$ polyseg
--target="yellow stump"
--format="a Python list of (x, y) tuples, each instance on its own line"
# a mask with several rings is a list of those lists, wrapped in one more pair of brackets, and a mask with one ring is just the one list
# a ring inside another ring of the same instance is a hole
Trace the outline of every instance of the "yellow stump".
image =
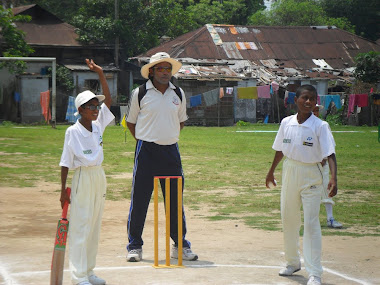
[[(162, 268), (183, 267), (183, 257), (182, 259), (183, 243), (182, 239), (183, 231), (183, 226), (182, 205), (183, 201), (182, 194), (182, 176), (155, 176), (154, 179), (154, 265), (152, 265), (156, 268)], [(177, 210), (178, 230), (178, 265), (171, 265), (170, 262), (170, 190), (170, 179), (177, 179), (178, 190), (177, 197), (177, 204), (178, 212)], [(165, 206), (166, 228), (166, 241), (166, 261), (165, 265), (159, 265), (158, 256), (158, 179), (165, 179)]]

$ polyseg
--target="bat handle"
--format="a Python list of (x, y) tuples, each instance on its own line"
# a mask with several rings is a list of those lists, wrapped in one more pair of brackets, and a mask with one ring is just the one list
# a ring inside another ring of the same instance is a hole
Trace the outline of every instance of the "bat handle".
[[(66, 219), (65, 220), (67, 219), (67, 215), (69, 204), (70, 203), (66, 202), (65, 203), (63, 207), (62, 214), (62, 219)], [(71, 192), (71, 188), (69, 187), (67, 187), (66, 190), (69, 197), (70, 197)]]

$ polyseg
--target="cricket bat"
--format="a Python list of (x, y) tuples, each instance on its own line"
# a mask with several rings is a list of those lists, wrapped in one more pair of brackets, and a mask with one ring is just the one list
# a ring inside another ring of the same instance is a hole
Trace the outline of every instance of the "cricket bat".
[[(66, 244), (69, 227), (69, 222), (67, 218), (67, 215), (69, 204), (67, 201), (64, 205), (62, 212), (62, 218), (58, 222), (56, 235), (53, 254), (51, 268), (50, 285), (62, 285), (63, 279), (63, 273), (64, 263)], [(70, 196), (71, 190), (68, 186), (67, 191), (69, 198)]]

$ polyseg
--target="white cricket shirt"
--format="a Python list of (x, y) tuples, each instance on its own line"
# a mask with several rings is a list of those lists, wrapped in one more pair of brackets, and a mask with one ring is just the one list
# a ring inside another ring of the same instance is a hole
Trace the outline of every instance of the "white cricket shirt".
[(78, 120), (75, 124), (69, 127), (66, 131), (64, 145), (60, 163), (58, 165), (74, 169), (80, 167), (98, 166), (102, 164), (104, 156), (103, 155), (103, 141), (102, 136), (105, 128), (114, 118), (114, 116), (105, 104), (102, 104), (97, 120), (92, 121), (92, 132), (88, 131)]
[(162, 145), (170, 145), (175, 143), (179, 140), (180, 128), (180, 123), (186, 121), (188, 118), (186, 112), (186, 96), (181, 88), (182, 97), (182, 101), (174, 91), (175, 87), (170, 81), (168, 87), (164, 94), (163, 94), (155, 88), (151, 80), (147, 80), (146, 87), (147, 92), (141, 101), (139, 107), (138, 98), (138, 88), (135, 89), (132, 94), (131, 103), (127, 120), (128, 123), (136, 124), (135, 133), (136, 140), (137, 139)]
[(272, 147), (275, 151), (282, 151), (285, 156), (291, 159), (305, 163), (316, 163), (321, 162), (323, 158), (335, 153), (335, 142), (328, 123), (318, 118), (312, 114), (303, 124), (299, 124), (297, 120), (297, 114), (284, 118), (282, 121), (278, 132)]

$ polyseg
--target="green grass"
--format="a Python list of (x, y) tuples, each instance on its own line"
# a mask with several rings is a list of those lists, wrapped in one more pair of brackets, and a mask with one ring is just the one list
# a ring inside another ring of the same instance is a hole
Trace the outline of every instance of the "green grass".
[[(185, 176), (185, 205), (188, 210), (208, 209), (210, 215), (205, 218), (212, 220), (239, 220), (254, 228), (277, 231), (281, 229), (280, 214), (280, 187), (272, 190), (265, 189), (265, 177), (273, 158), (274, 152), (271, 148), (276, 132), (236, 132), (240, 131), (277, 131), (278, 125), (250, 124), (246, 126), (222, 127), (184, 127), (179, 143)], [(356, 131), (354, 132), (334, 132), (338, 165), (338, 180), (339, 192), (335, 200), (334, 216), (345, 225), (343, 230), (328, 229), (325, 225), (325, 211), (323, 205), (320, 213), (323, 235), (343, 235), (347, 236), (380, 235), (380, 146), (376, 127), (331, 126), (333, 131)], [(29, 126), (7, 125), (0, 127), (0, 186), (21, 187), (37, 186), (39, 181), (56, 183), (57, 187), (54, 191), (60, 191), (60, 167), (58, 166), (62, 150), (66, 125), (58, 125), (56, 129), (46, 126)], [(125, 144), (124, 132), (120, 126), (108, 127), (104, 135), (104, 147), (105, 159), (103, 165), (107, 175), (108, 188), (107, 200), (122, 200), (130, 197), (135, 142), (128, 132)], [(281, 173), (282, 163), (275, 172), (276, 179), (281, 183)]]

